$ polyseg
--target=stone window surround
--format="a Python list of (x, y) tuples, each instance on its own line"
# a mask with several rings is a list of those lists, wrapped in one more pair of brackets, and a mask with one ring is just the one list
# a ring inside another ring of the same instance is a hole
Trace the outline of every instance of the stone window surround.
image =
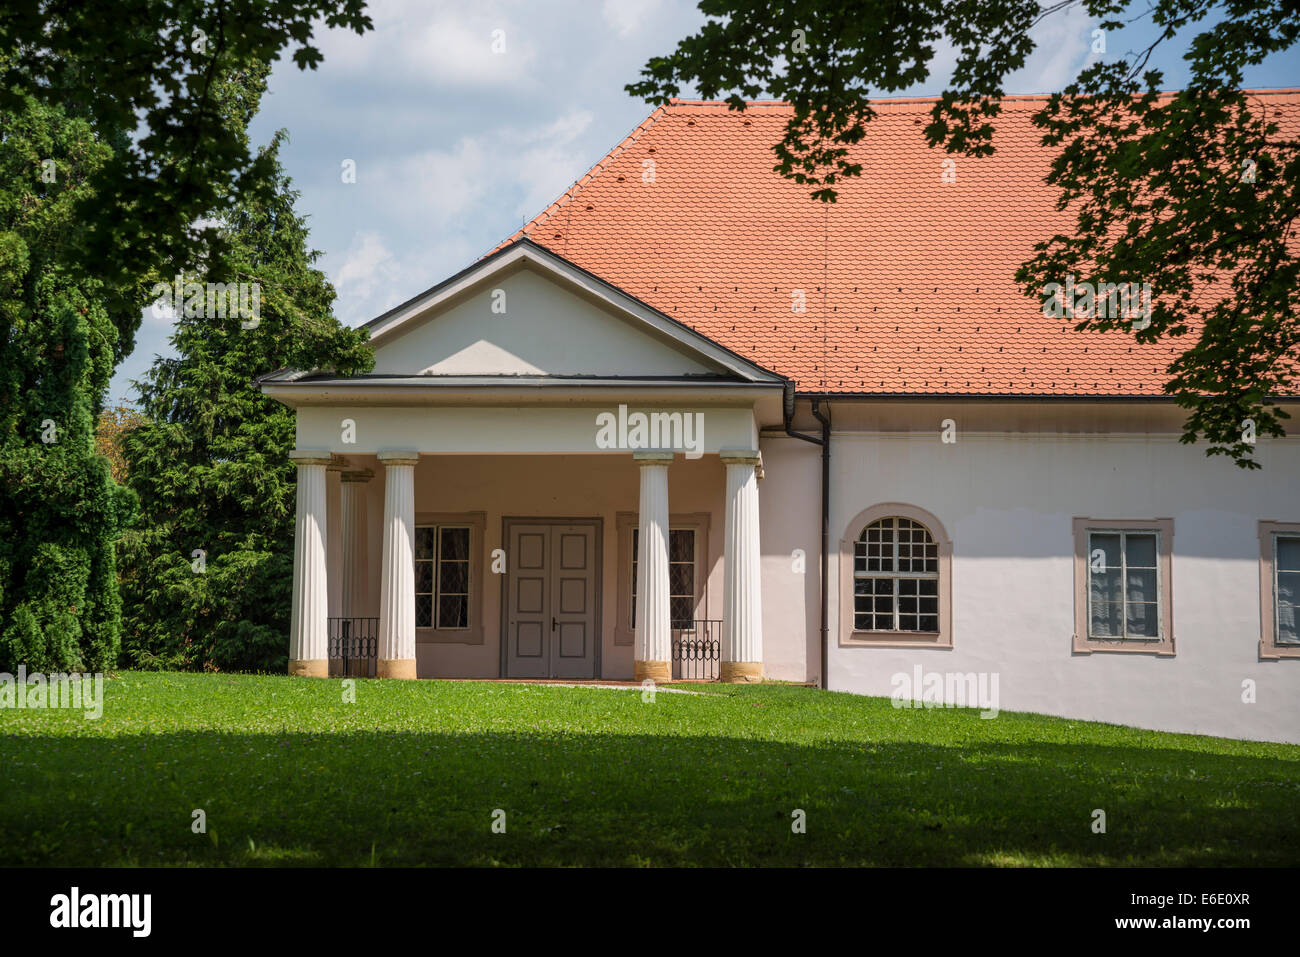
[[(922, 647), (949, 650), (953, 649), (952, 604), (952, 544), (943, 525), (935, 515), (919, 507), (897, 502), (887, 502), (874, 505), (858, 513), (848, 524), (840, 543), (839, 555), (840, 573), (840, 610), (839, 647)], [(939, 632), (933, 633), (878, 631), (860, 631), (855, 628), (854, 603), (854, 546), (860, 535), (872, 522), (889, 517), (907, 518), (925, 525), (938, 547), (939, 592)]]
[(470, 626), (465, 629), (439, 629), (435, 627), (419, 627), (415, 628), (417, 644), (453, 644), (482, 645), (484, 641), (483, 607), (486, 576), (491, 573), (484, 561), (484, 542), (486, 523), (486, 513), (482, 511), (461, 512), (457, 513), (416, 511), (414, 526), (443, 525), (470, 526), (470, 591), (469, 604)]
[[(1147, 519), (1102, 519), (1076, 517), (1072, 520), (1074, 540), (1074, 604), (1075, 616), (1072, 650), (1074, 654), (1112, 653), (1155, 655), (1159, 657), (1176, 656), (1172, 595), (1172, 560), (1174, 533), (1173, 518)], [(1161, 636), (1159, 640), (1130, 639), (1107, 640), (1089, 637), (1088, 606), (1088, 549), (1089, 533), (1109, 531), (1158, 531), (1157, 566), (1159, 570)]]
[[(631, 553), (632, 531), (638, 524), (637, 512), (619, 511), (615, 516), (617, 551), (616, 564), (617, 586), (617, 613), (614, 634), (614, 646), (633, 646), (635, 632), (630, 623), (632, 585), (631, 580)], [(700, 608), (706, 608), (707, 584), (709, 565), (708, 537), (711, 515), (707, 512), (669, 513), (669, 528), (689, 528), (696, 532), (696, 559), (695, 606), (698, 615)]]
[(1300, 536), (1300, 523), (1291, 523), (1260, 520), (1257, 525), (1260, 544), (1260, 566), (1261, 628), (1259, 656), (1262, 660), (1300, 659), (1300, 645), (1279, 645), (1276, 640), (1274, 617), (1275, 600), (1274, 589), (1274, 535), (1279, 534)]

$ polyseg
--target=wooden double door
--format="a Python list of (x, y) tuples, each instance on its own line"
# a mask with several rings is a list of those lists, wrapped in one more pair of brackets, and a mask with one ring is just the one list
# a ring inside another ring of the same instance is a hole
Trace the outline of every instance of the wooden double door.
[(601, 519), (506, 519), (504, 536), (507, 543), (503, 645), (503, 673), (505, 677), (590, 679), (599, 677), (600, 655), (599, 612)]

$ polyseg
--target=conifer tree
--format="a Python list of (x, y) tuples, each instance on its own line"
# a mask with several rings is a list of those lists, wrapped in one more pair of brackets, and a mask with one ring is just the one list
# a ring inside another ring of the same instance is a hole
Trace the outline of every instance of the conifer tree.
[[(308, 249), (307, 223), (294, 209), (296, 195), (278, 160), (283, 131), (261, 153), (275, 169), (271, 196), (240, 195), (232, 212), (219, 216), (228, 248), (218, 261), (206, 263), (182, 282), (255, 283), (261, 295), (259, 315), (210, 315), (207, 302), (186, 297), (171, 341), (179, 356), (158, 359), (139, 386), (146, 423), (123, 436), (129, 481), (140, 500), (141, 520), (123, 541), (126, 650), (134, 665), (280, 671), (285, 666), (290, 612), (296, 471), (289, 457), (296, 436), (293, 411), (261, 394), (253, 379), (285, 367), (333, 369), (344, 375), (368, 371), (374, 361), (363, 332), (342, 327), (331, 313), (335, 290), (314, 263), (319, 254)], [(265, 67), (228, 73), (218, 97), (232, 119), (246, 129), (265, 84)]]
[(90, 180), (114, 152), (81, 115), (11, 93), (0, 110), (0, 554), (0, 670), (12, 672), (23, 664), (31, 671), (103, 670), (116, 664), (120, 641), (119, 600), (113, 542), (131, 516), (132, 496), (112, 481), (108, 462), (95, 451), (95, 425), (116, 359), (120, 329), (131, 326), (130, 292), (88, 277), (79, 266), (82, 223), (74, 211), (86, 198)]

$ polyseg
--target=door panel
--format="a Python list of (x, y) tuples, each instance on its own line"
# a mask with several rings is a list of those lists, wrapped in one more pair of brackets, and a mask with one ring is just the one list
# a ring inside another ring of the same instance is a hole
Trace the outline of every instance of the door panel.
[(544, 678), (550, 676), (549, 651), (549, 634), (551, 621), (548, 570), (550, 529), (543, 525), (516, 525), (511, 528), (508, 559), (507, 675), (514, 677)]
[(509, 525), (510, 554), (515, 560), (507, 563), (508, 584), (506, 676), (517, 677), (590, 679), (597, 676), (597, 626), (598, 524), (522, 523)]

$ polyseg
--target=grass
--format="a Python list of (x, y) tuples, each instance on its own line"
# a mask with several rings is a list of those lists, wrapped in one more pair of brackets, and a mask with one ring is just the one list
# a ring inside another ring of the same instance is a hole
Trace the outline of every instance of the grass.
[[(0, 865), (1294, 865), (1300, 862), (1300, 747), (1150, 732), (1115, 726), (1005, 712), (989, 721), (968, 710), (896, 710), (886, 701), (789, 686), (694, 686), (702, 695), (662, 694), (645, 704), (639, 691), (483, 683), (357, 681), (355, 703), (344, 702), (341, 682), (269, 676), (124, 673), (106, 681), (103, 718), (87, 721), (78, 711), (0, 711)], [(1092, 832), (1094, 808), (1106, 813), (1106, 834)], [(806, 834), (791, 830), (794, 810), (806, 812)], [(207, 833), (191, 829), (195, 809), (206, 813)], [(505, 834), (492, 831), (495, 810), (505, 811)]]

